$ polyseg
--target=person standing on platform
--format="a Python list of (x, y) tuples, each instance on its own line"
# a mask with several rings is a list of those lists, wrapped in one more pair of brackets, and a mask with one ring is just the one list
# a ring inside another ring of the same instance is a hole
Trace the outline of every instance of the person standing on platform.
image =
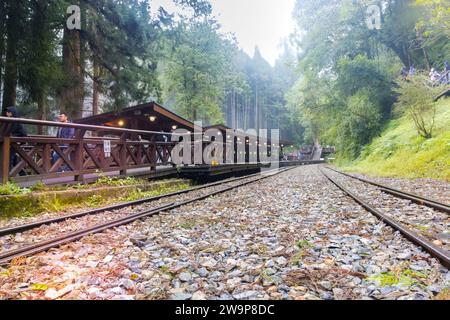
[[(11, 132), (11, 136), (16, 137), (26, 137), (27, 133), (24, 127), (21, 123), (15, 123), (12, 125)], [(18, 158), (12, 146), (10, 148), (10, 160), (9, 164), (10, 170), (15, 167), (18, 163)], [(20, 116), (18, 112), (16, 107), (12, 106), (6, 108), (6, 116), (12, 118), (20, 118)], [(23, 171), (23, 170), (18, 174), (22, 176), (27, 174)]]
[[(66, 127), (59, 127), (57, 133), (56, 137), (58, 138), (65, 139), (70, 139), (74, 138), (75, 134), (75, 130), (74, 128)], [(61, 112), (59, 116), (59, 122), (64, 123), (70, 123), (67, 113), (63, 112)], [(56, 152), (53, 152), (52, 159), (52, 164), (56, 163), (60, 157)], [(69, 147), (67, 144), (61, 144), (59, 146), (63, 152)], [(68, 170), (68, 169), (67, 165), (63, 165), (59, 170), (59, 172), (63, 172)], [(70, 160), (70, 154), (68, 157), (69, 157)]]

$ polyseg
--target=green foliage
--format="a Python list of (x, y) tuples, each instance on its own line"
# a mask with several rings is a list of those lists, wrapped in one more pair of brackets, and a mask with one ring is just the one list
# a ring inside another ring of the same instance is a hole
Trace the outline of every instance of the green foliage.
[(36, 191), (38, 192), (50, 190), (48, 189), (50, 188), (41, 181), (40, 181), (38, 182), (29, 189), (32, 191)]
[(418, 28), (426, 28), (425, 36), (430, 37), (439, 37), (443, 35), (450, 38), (450, 3), (446, 0), (416, 0), (415, 2), (418, 7), (422, 10), (426, 11), (427, 14), (418, 22)]
[[(112, 187), (125, 186), (142, 184), (146, 184), (146, 180), (133, 178), (134, 177), (118, 177), (102, 176), (92, 184), (88, 185), (84, 185), (84, 188), (98, 187), (103, 186), (110, 186)], [(80, 189), (83, 187), (79, 187)]]
[(149, 19), (150, 15), (149, 8), (151, 3), (147, 0), (141, 1), (135, 0), (125, 1), (103, 0), (86, 0), (86, 14), (89, 18), (86, 32), (82, 34), (88, 46), (91, 59), (101, 65), (103, 76), (97, 80), (103, 92), (113, 99), (106, 105), (107, 109), (118, 110), (128, 106), (132, 102), (146, 102), (153, 97), (160, 97), (160, 88), (157, 78), (156, 68), (158, 59), (157, 54), (160, 34), (159, 29), (160, 20), (153, 21)]
[[(222, 123), (239, 128), (280, 128), (283, 138), (306, 144), (316, 143), (337, 145), (340, 160), (351, 160), (359, 156), (364, 146), (376, 137), (392, 117), (391, 110), (398, 91), (401, 96), (396, 108), (406, 110), (406, 106), (419, 105), (419, 94), (428, 97), (427, 93), (402, 83), (396, 93), (396, 78), (402, 66), (415, 65), (418, 69), (441, 68), (443, 61), (450, 58), (449, 25), (449, 5), (447, 0), (384, 0), (381, 30), (370, 30), (365, 23), (368, 1), (338, 0), (297, 0), (293, 14), (299, 31), (290, 38), (298, 51), (298, 58), (285, 42), (284, 53), (272, 68), (256, 48), (252, 58), (240, 50), (234, 37), (220, 32), (220, 27), (213, 17), (211, 3), (207, 0), (174, 0), (175, 5), (183, 12), (171, 14), (162, 6), (153, 16), (148, 9), (155, 4), (150, 0), (78, 0), (74, 1), (8, 0), (0, 4), (0, 87), (4, 88), (5, 101), (11, 100), (17, 92), (19, 106), (28, 118), (51, 118), (51, 113), (72, 103), (76, 109), (72, 114), (80, 115), (83, 96), (103, 96), (103, 111), (120, 109), (135, 103), (158, 100), (191, 120), (202, 120), (206, 124)], [(70, 4), (81, 4), (82, 30), (69, 33), (63, 30), (67, 18), (66, 9)], [(422, 135), (430, 138), (430, 124), (425, 124)], [(421, 105), (420, 115), (428, 114), (428, 102)], [(401, 101), (409, 96), (408, 91), (416, 102)], [(386, 154), (396, 151), (386, 145)], [(75, 70), (76, 75), (68, 74), (67, 70)], [(13, 54), (7, 54), (8, 46)]]
[(157, 188), (147, 191), (143, 191), (139, 188), (135, 189), (121, 200), (125, 201), (132, 201), (144, 198), (147, 198), (169, 193), (170, 193), (182, 190), (187, 189), (191, 186), (190, 185), (186, 183), (181, 183), (174, 186), (165, 186)]
[[(441, 25), (446, 16), (448, 5), (441, 1), (433, 1), (417, 0), (417, 5), (413, 5), (413, 1), (401, 0), (384, 1), (381, 30), (370, 30), (365, 24), (367, 4), (362, 1), (318, 0), (297, 0), (294, 15), (301, 34), (296, 35), (297, 45), (301, 52), (299, 64), (302, 76), (288, 94), (288, 104), (292, 113), (305, 129), (303, 141), (311, 143), (331, 144), (337, 146), (339, 161), (348, 161), (358, 157), (366, 144), (370, 143), (381, 131), (392, 117), (392, 109), (398, 95), (399, 101), (396, 106), (397, 110), (409, 108), (414, 111), (414, 119), (422, 135), (428, 138), (432, 135), (432, 114), (429, 102), (430, 92), (415, 86), (417, 82), (423, 81), (422, 77), (413, 77), (410, 82), (397, 84), (395, 80), (399, 74), (402, 64), (408, 68), (414, 64), (416, 68), (428, 70), (432, 66), (441, 69), (444, 60), (448, 55), (448, 36), (438, 30), (437, 25)], [(438, 32), (439, 36), (433, 38), (426, 32), (428, 27)]]
[(385, 117), (390, 115), (391, 107), (393, 102), (392, 93), (392, 78), (388, 70), (386, 70), (375, 61), (370, 59), (363, 55), (359, 55), (352, 59), (346, 58), (339, 60), (339, 65), (337, 73), (337, 77), (336, 88), (340, 96), (346, 97), (350, 97), (354, 95), (358, 95), (366, 97), (369, 102)]
[(298, 240), (296, 244), (299, 249), (309, 248), (313, 247), (311, 243), (309, 241), (305, 240)]
[(196, 224), (197, 225), (196, 221), (192, 220), (189, 220), (185, 222), (180, 224), (179, 227), (183, 229), (189, 229), (187, 230), (195, 228)]
[(180, 22), (175, 29), (176, 35), (175, 39), (166, 44), (170, 47), (166, 49), (170, 57), (165, 64), (163, 73), (163, 81), (166, 91), (166, 99), (173, 99), (176, 110), (182, 115), (192, 120), (202, 120), (208, 124), (219, 123), (223, 122), (223, 115), (221, 111), (228, 75), (230, 71), (230, 57), (235, 49), (232, 43), (218, 33), (218, 27), (213, 21), (206, 20), (199, 22), (195, 21), (190, 23)]
[(363, 145), (369, 143), (373, 136), (379, 132), (381, 116), (377, 106), (372, 103), (365, 89), (348, 98), (346, 113), (343, 117), (341, 124), (339, 127), (339, 140), (337, 140), (337, 146), (342, 156), (353, 158), (357, 157)]
[(355, 161), (347, 162), (341, 162), (340, 164), (345, 170), (355, 172), (378, 176), (418, 178), (435, 178), (450, 181), (450, 169), (449, 165), (450, 153), (450, 133), (448, 129), (450, 126), (450, 99), (445, 99), (437, 103), (436, 108), (435, 127), (432, 139), (426, 139), (417, 135), (417, 131), (408, 113), (390, 122), (388, 126), (384, 129), (380, 136), (376, 138), (369, 144), (364, 147), (362, 153)]
[(18, 195), (25, 194), (31, 192), (31, 190), (26, 188), (22, 188), (16, 185), (16, 184), (12, 182), (8, 182), (5, 184), (0, 184), (0, 195)]
[[(22, 189), (16, 187), (12, 184), (7, 187), (7, 191), (10, 197), (6, 198), (0, 198), (0, 218), (5, 218), (15, 216), (25, 217), (32, 216), (46, 212), (56, 212), (64, 210), (68, 208), (80, 208), (89, 207), (94, 208), (110, 204), (136, 200), (173, 192), (186, 189), (190, 187), (189, 183), (164, 184), (153, 187), (149, 191), (144, 191), (138, 188), (130, 188), (128, 184), (118, 184), (114, 181), (114, 187), (126, 187), (119, 190), (101, 192), (96, 190), (96, 194), (88, 193), (65, 193), (60, 196), (50, 192), (55, 189), (47, 189), (46, 192), (35, 196), (28, 194), (32, 191), (27, 189), (24, 195)], [(89, 185), (92, 187), (98, 187), (95, 185)], [(84, 185), (82, 189), (88, 189)], [(102, 185), (106, 187), (112, 185)]]
[(47, 95), (51, 93), (55, 94), (55, 90), (59, 87), (59, 83), (65, 78), (60, 67), (61, 61), (54, 49), (58, 44), (58, 31), (52, 28), (52, 24), (54, 20), (59, 18), (59, 13), (62, 8), (62, 1), (50, 2), (45, 0), (32, 1), (30, 7), (30, 22), (26, 31), (23, 35), (24, 49), (20, 51), (20, 58), (24, 60), (19, 65), (19, 81), (27, 93), (26, 102), (34, 102), (46, 105)]
[(376, 282), (379, 286), (392, 286), (399, 285), (408, 286), (419, 285), (423, 285), (424, 280), (427, 279), (427, 275), (423, 273), (410, 269), (406, 269), (406, 270), (385, 272), (368, 277), (367, 280)]
[(292, 109), (298, 109), (300, 113), (298, 119), (306, 129), (304, 135), (306, 143), (319, 142), (323, 145), (330, 144), (337, 146), (341, 158), (353, 159), (358, 156), (363, 146), (380, 132), (383, 122), (389, 118), (393, 101), (390, 85), (390, 75), (388, 71), (378, 66), (376, 62), (361, 54), (352, 59), (345, 58), (340, 59), (336, 72), (326, 71), (316, 74), (312, 72), (307, 72), (292, 89), (288, 96), (288, 101)]
[(429, 84), (426, 75), (417, 75), (405, 81), (401, 80), (399, 82), (399, 86), (396, 91), (400, 94), (399, 95), (396, 105), (396, 111), (400, 114), (408, 114), (414, 122), (418, 134), (426, 139), (430, 139), (432, 137), (435, 124), (436, 105), (433, 101), (433, 97), (439, 92), (440, 88), (434, 88)]
[(106, 202), (104, 198), (102, 196), (98, 195), (93, 195), (88, 198), (87, 198), (85, 202), (88, 207), (92, 207), (93, 208), (98, 207)]
[[(4, 98), (13, 101), (17, 93), (19, 106), (28, 117), (50, 118), (51, 113), (63, 108), (73, 116), (81, 116), (82, 100), (85, 95), (98, 94), (105, 96), (103, 110), (117, 110), (136, 103), (160, 99), (162, 92), (157, 72), (158, 63), (162, 60), (161, 47), (166, 35), (164, 31), (173, 27), (174, 17), (161, 7), (153, 17), (149, 9), (153, 2), (149, 0), (76, 0), (72, 1), (62, 0), (49, 1), (45, 0), (7, 0), (0, 4), (0, 82), (6, 81), (8, 85)], [(186, 15), (200, 19), (213, 13), (209, 1), (175, 0), (175, 4), (186, 9)], [(80, 31), (70, 31), (64, 30), (68, 16), (66, 12), (69, 5), (79, 5), (81, 9), (82, 27)], [(96, 93), (88, 92), (88, 82), (94, 81)], [(6, 55), (6, 43), (5, 39), (10, 39), (11, 54)], [(5, 65), (9, 66), (6, 79), (1, 78), (2, 70)]]

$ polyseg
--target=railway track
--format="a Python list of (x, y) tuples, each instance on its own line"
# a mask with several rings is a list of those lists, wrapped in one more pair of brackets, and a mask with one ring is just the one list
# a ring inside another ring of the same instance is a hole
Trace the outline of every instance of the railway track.
[(411, 201), (420, 205), (424, 205), (432, 208), (446, 213), (450, 215), (450, 204), (441, 203), (433, 199), (428, 198), (415, 194), (410, 193), (384, 185), (365, 179), (349, 174), (339, 171), (329, 167), (325, 167), (328, 169), (345, 176), (370, 184), (379, 188), (382, 192), (390, 194), (396, 197), (402, 198)]
[(46, 225), (63, 222), (71, 219), (113, 211), (127, 207), (150, 203), (163, 199), (167, 199), (181, 195), (209, 188), (237, 182), (237, 184), (229, 185), (219, 189), (192, 197), (184, 200), (166, 203), (146, 210), (130, 214), (82, 229), (56, 236), (53, 238), (22, 246), (18, 248), (0, 253), (0, 265), (6, 265), (16, 259), (36, 254), (80, 239), (88, 235), (99, 233), (112, 228), (131, 223), (137, 220), (151, 216), (198, 201), (253, 183), (272, 177), (295, 168), (295, 167), (279, 170), (273, 170), (263, 175), (257, 174), (246, 176), (208, 184), (168, 194), (106, 207), (88, 211), (40, 221), (18, 226), (0, 229), (0, 236), (12, 235), (18, 233), (34, 229)]
[[(379, 219), (399, 232), (415, 244), (421, 247), (432, 256), (440, 260), (443, 265), (448, 268), (450, 267), (450, 252), (441, 248), (425, 238), (425, 237), (412, 230), (391, 216), (384, 213), (378, 209), (368, 201), (362, 198), (347, 188), (335, 178), (332, 177), (321, 168), (319, 168), (320, 172), (331, 182), (365, 209), (374, 215)], [(407, 193), (359, 178), (341, 172), (327, 167), (330, 170), (343, 175), (378, 187), (382, 192), (386, 192), (395, 197), (410, 200), (419, 204), (428, 206), (436, 210), (442, 211), (448, 214), (446, 208), (448, 205), (420, 196)]]

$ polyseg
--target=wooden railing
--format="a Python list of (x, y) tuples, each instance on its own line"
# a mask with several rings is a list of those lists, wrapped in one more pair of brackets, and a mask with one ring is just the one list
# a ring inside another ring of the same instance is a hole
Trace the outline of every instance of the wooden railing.
[[(0, 117), (0, 183), (6, 183), (9, 179), (18, 182), (71, 176), (77, 181), (83, 181), (85, 175), (95, 173), (119, 171), (121, 175), (127, 175), (127, 171), (140, 168), (148, 168), (150, 172), (154, 172), (157, 166), (172, 165), (171, 158), (171, 152), (176, 143), (158, 141), (160, 136), (164, 134), (170, 138), (171, 133), (165, 133), (108, 127), (23, 119)], [(10, 134), (14, 124), (53, 127), (69, 127), (75, 130), (74, 138), (62, 139), (52, 136), (39, 136), (15, 137)], [(110, 155), (105, 155), (104, 148), (105, 143), (112, 145)], [(143, 136), (144, 140), (138, 138)]]
[(450, 71), (446, 71), (440, 75), (438, 79), (432, 82), (432, 86), (435, 87), (443, 85), (448, 85), (449, 83)]

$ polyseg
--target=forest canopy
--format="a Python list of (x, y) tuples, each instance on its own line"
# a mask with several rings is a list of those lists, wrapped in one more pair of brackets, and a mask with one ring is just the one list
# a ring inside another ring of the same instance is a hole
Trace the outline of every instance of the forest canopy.
[[(285, 128), (286, 138), (294, 138), (294, 134), (301, 128), (287, 112), (284, 94), (296, 81), (292, 66), (295, 62), (295, 56), (287, 50), (274, 67), (263, 59), (257, 47), (252, 58), (242, 51), (233, 35), (220, 32), (220, 26), (212, 14), (211, 4), (205, 0), (174, 0), (179, 9), (176, 13), (171, 13), (163, 7), (153, 8), (152, 0), (78, 0), (74, 1), (54, 0), (7, 0), (0, 3), (0, 82), (2, 86), (2, 108), (17, 105), (25, 116), (38, 119), (54, 119), (57, 112), (64, 111), (73, 119), (112, 110), (118, 110), (136, 104), (155, 100), (191, 120), (201, 120), (206, 124), (222, 123), (241, 128)], [(74, 4), (80, 8), (81, 20), (81, 30), (67, 28), (66, 21), (71, 17), (66, 8)]]
[[(283, 53), (272, 67), (263, 57), (257, 47), (251, 57), (242, 50), (233, 34), (223, 33), (212, 12), (209, 0), (172, 0), (179, 9), (175, 14), (163, 7), (155, 8), (152, 0), (2, 0), (0, 4), (0, 81), (2, 109), (16, 104), (25, 117), (53, 120), (58, 112), (65, 111), (74, 119), (155, 100), (192, 121), (201, 120), (206, 124), (222, 123), (234, 128), (279, 128), (283, 138), (293, 140), (299, 145), (316, 143), (336, 145), (342, 157), (352, 159), (359, 155), (363, 147), (379, 134), (387, 122), (402, 112), (411, 112), (410, 104), (416, 104), (402, 96), (410, 90), (400, 72), (422, 74), (423, 81), (415, 81), (421, 92), (435, 92), (427, 78), (431, 68), (441, 71), (450, 56), (449, 32), (450, 10), (448, 0), (395, 0), (375, 1), (353, 0), (297, 0), (293, 14), (297, 30), (285, 41)], [(370, 28), (367, 23), (368, 8), (371, 4), (380, 8), (380, 28)], [(73, 13), (66, 9), (74, 5), (80, 9), (80, 29), (70, 29), (66, 23)]]
[[(299, 114), (297, 120), (305, 129), (305, 140), (314, 140), (326, 144), (335, 144), (341, 157), (353, 160), (360, 154), (364, 146), (380, 133), (387, 122), (401, 113), (393, 112), (394, 104), (398, 101), (396, 110), (411, 110), (411, 105), (418, 102), (404, 97), (412, 89), (404, 83), (414, 81), (415, 89), (424, 92), (433, 92), (442, 83), (430, 83), (428, 74), (432, 68), (441, 73), (445, 68), (444, 64), (450, 57), (449, 29), (450, 13), (450, 5), (449, 1), (398, 0), (376, 1), (314, 0), (297, 0), (294, 14), (299, 31), (293, 36), (299, 52), (299, 79), (288, 95), (288, 105)], [(380, 28), (370, 28), (367, 23), (367, 10), (369, 5), (377, 5), (380, 9)], [(424, 96), (416, 95), (422, 104), (432, 105), (432, 93)], [(422, 108), (422, 112), (428, 112), (430, 108)]]

